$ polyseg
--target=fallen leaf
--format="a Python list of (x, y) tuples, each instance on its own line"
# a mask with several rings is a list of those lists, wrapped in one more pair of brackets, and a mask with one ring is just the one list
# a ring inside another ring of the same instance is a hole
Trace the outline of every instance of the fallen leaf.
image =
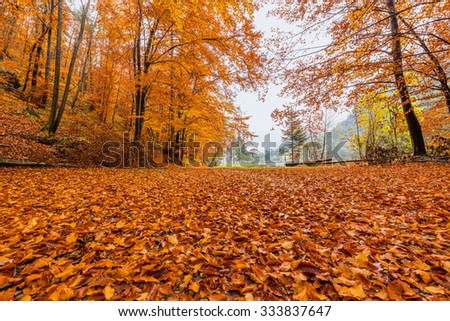
[(191, 282), (190, 286), (189, 284), (189, 289), (195, 292), (196, 293), (198, 293), (200, 288), (199, 284), (195, 282)]
[(76, 242), (78, 238), (77, 234), (73, 233), (69, 234), (66, 238), (66, 242), (70, 244), (76, 243)]
[(109, 301), (113, 297), (115, 292), (114, 288), (110, 287), (112, 286), (107, 285), (104, 289), (103, 291), (105, 299)]

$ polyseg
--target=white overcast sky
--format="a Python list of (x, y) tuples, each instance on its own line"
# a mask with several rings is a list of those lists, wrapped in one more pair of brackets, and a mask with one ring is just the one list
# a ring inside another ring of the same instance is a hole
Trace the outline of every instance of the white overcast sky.
[[(271, 140), (280, 144), (281, 142), (281, 128), (276, 126), (270, 115), (274, 109), (282, 107), (286, 103), (290, 101), (286, 98), (278, 97), (282, 87), (271, 84), (264, 101), (259, 101), (257, 93), (243, 92), (238, 95), (236, 102), (245, 114), (252, 117), (248, 122), (250, 126), (250, 131), (259, 136), (253, 140), (261, 145), (264, 140), (264, 136), (271, 133)], [(266, 15), (273, 6), (272, 4), (270, 7), (266, 6), (256, 14), (255, 23), (257, 29), (264, 32), (266, 38), (270, 38), (272, 33), (272, 28), (278, 28), (284, 31), (289, 31), (295, 29), (295, 25), (290, 25), (284, 21), (275, 17)], [(312, 34), (306, 37), (306, 47), (312, 47), (329, 43), (329, 38), (323, 35), (319, 37), (317, 34)], [(339, 121), (345, 119), (346, 115), (340, 115), (340, 117), (335, 117)]]
[[(263, 142), (264, 136), (270, 133), (272, 141), (281, 142), (281, 129), (275, 125), (270, 115), (274, 109), (282, 107), (287, 100), (278, 96), (281, 88), (271, 84), (264, 101), (259, 101), (257, 93), (243, 92), (238, 95), (236, 102), (245, 114), (252, 117), (249, 119), (250, 131), (259, 136), (254, 139), (254, 141), (260, 144)], [(285, 22), (267, 14), (269, 7), (265, 7), (256, 14), (255, 23), (257, 29), (264, 32), (266, 38), (270, 38), (271, 34), (272, 28), (281, 28), (284, 30), (289, 30), (290, 26)]]

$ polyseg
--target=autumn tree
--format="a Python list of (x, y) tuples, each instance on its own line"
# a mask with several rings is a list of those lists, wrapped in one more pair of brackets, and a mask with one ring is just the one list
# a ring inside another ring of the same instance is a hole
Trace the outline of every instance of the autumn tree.
[[(181, 3), (177, 1), (156, 1), (150, 2), (140, 0), (113, 7), (106, 1), (100, 2), (102, 19), (111, 18), (118, 23), (108, 27), (112, 36), (118, 29), (125, 30), (119, 35), (125, 40), (123, 44), (130, 49), (129, 56), (132, 63), (131, 70), (134, 82), (133, 104), (134, 124), (134, 140), (141, 140), (148, 107), (160, 105), (168, 114), (169, 127), (183, 120), (182, 100), (187, 101), (188, 96), (199, 95), (199, 87), (206, 93), (206, 89), (201, 83), (208, 84), (210, 90), (215, 85), (215, 92), (210, 93), (216, 97), (229, 97), (235, 84), (245, 88), (251, 85), (255, 90), (262, 79), (262, 62), (259, 52), (259, 40), (261, 35), (253, 30), (252, 17), (255, 5), (249, 2), (231, 2), (227, 4), (216, 2)], [(174, 128), (169, 128), (174, 140), (182, 134)], [(183, 89), (187, 84), (191, 93)]]
[[(415, 156), (425, 154), (425, 147), (421, 128), (410, 100), (410, 84), (405, 74), (405, 67), (413, 56), (420, 57), (420, 52), (409, 52), (410, 46), (405, 46), (404, 29), (400, 29), (398, 21), (400, 15), (425, 8), (430, 4), (426, 3), (409, 3), (396, 7), (394, 1), (379, 2), (360, 1), (356, 3), (348, 1), (337, 2), (333, 1), (323, 1), (320, 5), (306, 1), (293, 2), (285, 1), (279, 4), (276, 13), (291, 23), (300, 23), (303, 29), (288, 36), (296, 47), (289, 46), (281, 51), (284, 61), (289, 62), (289, 67), (284, 72), (284, 79), (287, 84), (284, 90), (285, 95), (293, 97), (296, 104), (300, 106), (307, 106), (310, 114), (325, 107), (335, 109), (344, 104), (350, 109), (356, 104), (361, 94), (376, 90), (382, 86), (389, 86), (397, 88), (397, 96), (402, 102), (404, 116), (407, 121)], [(330, 40), (319, 48), (303, 49), (297, 45), (303, 42), (306, 35), (312, 32), (322, 32), (324, 39), (328, 36)]]
[[(361, 97), (354, 109), (355, 121), (357, 125), (357, 131), (353, 135), (351, 142), (354, 147), (360, 151), (360, 157), (363, 158), (363, 151), (365, 159), (382, 158), (395, 158), (406, 153), (410, 152), (410, 139), (408, 133), (407, 123), (402, 115), (401, 108), (397, 102), (392, 91), (385, 90), (381, 90), (369, 93)], [(417, 103), (413, 103), (417, 113), (420, 117), (422, 114), (421, 110), (417, 107)]]

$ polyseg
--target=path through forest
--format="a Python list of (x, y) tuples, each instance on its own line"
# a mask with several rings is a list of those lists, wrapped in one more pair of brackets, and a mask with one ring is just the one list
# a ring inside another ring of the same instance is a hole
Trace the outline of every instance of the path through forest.
[(101, 300), (105, 299), (128, 300), (205, 299), (209, 300), (350, 299), (383, 300), (389, 299), (450, 300), (450, 232), (449, 165), (409, 164), (390, 166), (362, 166), (301, 169), (188, 169), (168, 170), (42, 169), (0, 168), (0, 300)]

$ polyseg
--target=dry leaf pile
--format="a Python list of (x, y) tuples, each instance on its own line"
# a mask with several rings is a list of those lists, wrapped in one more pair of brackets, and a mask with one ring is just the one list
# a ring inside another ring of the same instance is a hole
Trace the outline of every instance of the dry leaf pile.
[(303, 169), (241, 170), (237, 169), (143, 170), (67, 169), (0, 169), (0, 300), (309, 300), (450, 300), (450, 206), (449, 187), (450, 167), (443, 165), (411, 164), (381, 167), (343, 167)]

